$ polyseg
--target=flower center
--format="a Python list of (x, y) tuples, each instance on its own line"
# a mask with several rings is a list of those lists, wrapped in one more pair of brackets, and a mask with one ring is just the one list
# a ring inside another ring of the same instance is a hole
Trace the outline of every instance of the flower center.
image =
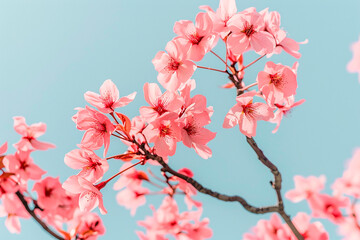
[(248, 25), (250, 24), (246, 23), (243, 30), (240, 32), (244, 33), (247, 37), (250, 37), (254, 32), (255, 34), (254, 26), (252, 25)]

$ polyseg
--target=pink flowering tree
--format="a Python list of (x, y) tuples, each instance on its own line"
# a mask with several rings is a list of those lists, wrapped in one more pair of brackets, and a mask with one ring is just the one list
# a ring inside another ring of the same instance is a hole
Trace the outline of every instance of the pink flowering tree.
[[(20, 219), (33, 219), (55, 239), (65, 240), (96, 239), (105, 233), (105, 227), (100, 216), (92, 210), (98, 209), (102, 215), (107, 214), (107, 199), (104, 194), (105, 187), (117, 191), (116, 200), (119, 205), (128, 209), (132, 216), (150, 200), (149, 196), (158, 194), (161, 198), (160, 207), (150, 206), (152, 214), (138, 222), (137, 237), (142, 240), (164, 240), (168, 239), (189, 240), (210, 239), (213, 235), (209, 219), (203, 215), (202, 203), (198, 199), (198, 194), (204, 194), (224, 204), (234, 202), (252, 214), (271, 214), (258, 222), (242, 239), (247, 240), (326, 240), (331, 238), (322, 223), (317, 219), (327, 219), (336, 225), (345, 239), (360, 239), (360, 233), (360, 149), (356, 150), (342, 176), (332, 184), (333, 194), (322, 193), (326, 180), (325, 176), (294, 176), (294, 188), (284, 194), (282, 174), (279, 169), (256, 142), (255, 137), (262, 133), (256, 130), (261, 121), (275, 124), (273, 134), (278, 131), (284, 116), (305, 102), (295, 98), (298, 85), (298, 68), (301, 63), (300, 46), (308, 41), (299, 42), (289, 37), (281, 25), (279, 13), (268, 9), (260, 10), (254, 8), (238, 9), (234, 0), (220, 0), (218, 8), (214, 10), (207, 6), (202, 6), (194, 21), (182, 20), (175, 22), (173, 29), (175, 36), (153, 58), (152, 63), (158, 73), (157, 82), (144, 82), (141, 93), (122, 91), (121, 86), (109, 79), (104, 81), (97, 92), (88, 91), (83, 95), (88, 105), (77, 107), (72, 119), (76, 127), (83, 135), (74, 149), (65, 154), (64, 162), (69, 168), (76, 169), (78, 173), (61, 182), (58, 176), (44, 176), (46, 172), (33, 159), (33, 152), (47, 150), (56, 146), (43, 141), (46, 125), (42, 123), (27, 124), (24, 117), (14, 116), (14, 129), (21, 139), (13, 145), (14, 151), (10, 150), (6, 141), (0, 148), (0, 217), (6, 218), (5, 226), (12, 233), (21, 233)], [(193, 171), (188, 168), (175, 169), (172, 165), (172, 158), (182, 144), (208, 162), (213, 155), (209, 144), (217, 135), (207, 127), (212, 123), (213, 107), (208, 105), (206, 96), (196, 93), (196, 82), (192, 77), (195, 71), (205, 70), (220, 73), (227, 82), (220, 91), (233, 91), (233, 105), (223, 117), (222, 125), (225, 132), (229, 128), (237, 127), (239, 138), (244, 139), (262, 164), (272, 175), (270, 185), (275, 193), (270, 206), (258, 206), (247, 200), (246, 195), (238, 195), (209, 187), (205, 181), (198, 181)], [(306, 200), (312, 214), (299, 212), (291, 218), (284, 204), (284, 197), (295, 203)], [(360, 73), (360, 41), (351, 45), (354, 56), (347, 67), (349, 72)], [(122, 109), (131, 108), (132, 100), (143, 94), (147, 105), (138, 108), (138, 115), (128, 117)], [(222, 68), (214, 68), (201, 65), (205, 55), (212, 55), (218, 59)], [(273, 55), (288, 54), (295, 59), (288, 65), (268, 60)], [(248, 69), (256, 69), (256, 78), (247, 78)], [(120, 144), (128, 150), (111, 155), (109, 150), (117, 151)], [(214, 53), (215, 45), (223, 45), (223, 53)], [(119, 171), (112, 161), (120, 161), (122, 165)], [(188, 209), (182, 210), (178, 206), (182, 200)], [(139, 165), (147, 167), (147, 171), (139, 170)], [(266, 61), (262, 66), (257, 64)]]

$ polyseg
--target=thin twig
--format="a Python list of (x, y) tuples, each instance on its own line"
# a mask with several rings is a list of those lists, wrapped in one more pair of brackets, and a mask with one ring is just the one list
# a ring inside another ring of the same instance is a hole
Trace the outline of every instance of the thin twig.
[(42, 228), (50, 234), (57, 239), (62, 240), (66, 240), (51, 230), (46, 223), (45, 223), (36, 215), (34, 211), (30, 209), (27, 202), (24, 197), (20, 191), (17, 191), (16, 194), (17, 196), (20, 200), (27, 211), (34, 219), (35, 220), (40, 224)]
[(200, 66), (197, 66), (197, 68), (199, 68), (209, 70), (215, 71), (223, 73), (226, 73), (226, 71), (212, 68)]

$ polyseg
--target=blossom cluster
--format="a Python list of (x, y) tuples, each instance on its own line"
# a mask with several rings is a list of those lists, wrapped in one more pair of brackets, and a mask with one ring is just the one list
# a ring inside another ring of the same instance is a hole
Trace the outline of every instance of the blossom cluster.
[[(14, 117), (14, 128), (17, 133), (21, 135), (21, 140), (13, 145), (16, 150), (14, 154), (3, 155), (7, 150), (7, 143), (3, 144), (0, 149), (0, 169), (2, 173), (0, 176), (0, 197), (2, 204), (0, 207), (0, 217), (6, 217), (5, 224), (8, 230), (12, 233), (20, 233), (21, 229), (20, 218), (30, 219), (30, 214), (29, 210), (32, 206), (31, 212), (38, 215), (43, 221), (52, 226), (64, 235), (64, 239), (90, 239), (96, 236), (104, 234), (105, 230), (100, 217), (95, 213), (80, 211), (77, 197), (69, 192), (62, 188), (59, 178), (45, 177), (46, 172), (39, 167), (30, 156), (34, 151), (50, 149), (56, 147), (53, 144), (39, 141), (38, 138), (46, 132), (46, 125), (43, 123), (39, 123), (27, 125), (24, 117)], [(31, 193), (28, 189), (28, 184), (30, 180), (35, 182), (33, 186), (32, 191), (36, 193), (37, 199), (33, 198)], [(63, 229), (66, 224), (66, 230)]]
[[(68, 167), (79, 170), (78, 174), (71, 176), (61, 184), (59, 178), (43, 177), (45, 172), (34, 163), (30, 155), (34, 150), (46, 150), (55, 146), (37, 140), (46, 130), (45, 124), (41, 123), (28, 126), (23, 117), (14, 117), (14, 128), (23, 138), (14, 145), (16, 153), (3, 156), (0, 166), (3, 173), (0, 177), (1, 216), (7, 216), (6, 225), (11, 232), (20, 232), (19, 218), (30, 218), (29, 211), (21, 200), (21, 195), (33, 208), (32, 212), (55, 229), (65, 239), (95, 239), (104, 233), (105, 229), (99, 216), (91, 211), (98, 207), (102, 215), (107, 213), (102, 191), (110, 181), (119, 177), (113, 186), (118, 204), (130, 210), (130, 215), (135, 215), (138, 207), (145, 205), (147, 196), (158, 195), (165, 197), (158, 209), (152, 206), (153, 216), (137, 223), (146, 230), (136, 232), (141, 240), (162, 240), (173, 238), (180, 240), (198, 240), (212, 238), (208, 218), (202, 218), (202, 204), (194, 199), (197, 193), (196, 188), (184, 179), (193, 177), (192, 170), (183, 167), (176, 172), (186, 178), (170, 175), (162, 169), (158, 175), (149, 170), (143, 172), (135, 168), (139, 165), (158, 165), (169, 160), (176, 152), (177, 144), (181, 142), (188, 148), (192, 148), (203, 160), (212, 157), (212, 151), (208, 145), (217, 134), (208, 129), (214, 109), (207, 105), (207, 98), (201, 94), (193, 95), (196, 85), (193, 75), (198, 68), (223, 72), (230, 81), (225, 87), (237, 89), (236, 103), (224, 117), (223, 128), (231, 128), (239, 124), (240, 132), (250, 138), (256, 135), (257, 121), (262, 120), (277, 124), (273, 132), (278, 130), (283, 116), (305, 100), (295, 101), (298, 62), (290, 66), (268, 61), (258, 74), (254, 83), (244, 84), (246, 69), (262, 59), (284, 51), (296, 58), (300, 58), (299, 48), (301, 43), (287, 37), (287, 33), (281, 27), (280, 16), (278, 12), (265, 9), (259, 12), (254, 7), (238, 12), (235, 0), (220, 0), (219, 8), (215, 11), (208, 6), (202, 6), (194, 22), (187, 20), (176, 21), (173, 29), (176, 36), (166, 44), (165, 50), (157, 53), (152, 62), (158, 74), (157, 79), (164, 90), (156, 83), (145, 83), (142, 89), (147, 106), (140, 107), (139, 114), (131, 119), (117, 109), (127, 106), (135, 99), (136, 93), (121, 97), (117, 86), (109, 79), (102, 84), (98, 93), (87, 91), (83, 97), (92, 106), (78, 107), (72, 119), (77, 129), (85, 132), (77, 148), (65, 155), (64, 162)], [(338, 208), (348, 206), (348, 200), (315, 193), (321, 189), (323, 183), (323, 179), (311, 181), (317, 186), (307, 189), (310, 184), (301, 185), (287, 195), (293, 200), (308, 199), (315, 217), (327, 217), (338, 223), (342, 215)], [(289, 227), (281, 222), (277, 215), (273, 215), (270, 221), (261, 220), (251, 233), (244, 235), (244, 240), (257, 239), (296, 239)], [(301, 213), (292, 220), (304, 238), (324, 240), (329, 238), (319, 221), (311, 223), (308, 215)], [(204, 67), (197, 64), (209, 53), (216, 55), (224, 65), (225, 70)], [(109, 150), (116, 140), (126, 146), (126, 152), (108, 157)], [(260, 56), (249, 64), (244, 66), (245, 53), (253, 51)], [(225, 46), (224, 60), (213, 51), (220, 40)], [(187, 210), (181, 212), (175, 199), (177, 195), (183, 196)], [(27, 180), (35, 180), (33, 189), (38, 199), (33, 199), (27, 189)], [(109, 163), (113, 160), (119, 160), (123, 163), (118, 172)], [(6, 143), (0, 149), (0, 154), (5, 154), (7, 147)], [(107, 172), (114, 172), (112, 176), (104, 180)], [(250, 90), (257, 85), (258, 90)]]

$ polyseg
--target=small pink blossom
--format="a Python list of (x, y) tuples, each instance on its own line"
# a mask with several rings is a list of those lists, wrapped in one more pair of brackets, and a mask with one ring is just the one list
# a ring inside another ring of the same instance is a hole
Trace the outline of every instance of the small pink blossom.
[[(329, 236), (325, 229), (324, 228), (321, 222), (316, 222), (310, 223), (311, 217), (306, 214), (307, 213), (299, 212), (292, 220), (294, 224), (302, 236), (303, 236), (304, 240), (329, 240)], [(292, 237), (291, 240), (295, 240), (297, 239), (293, 233), (291, 232), (290, 228), (288, 228), (291, 233)]]
[(359, 173), (360, 169), (360, 148), (356, 148), (354, 151), (352, 158), (348, 161), (346, 170), (344, 172), (342, 177), (337, 179), (334, 183), (332, 187), (334, 190), (334, 194), (337, 195), (346, 194), (352, 196), (356, 198), (360, 198), (360, 177)]
[(273, 36), (268, 32), (264, 31), (265, 25), (264, 20), (261, 14), (257, 13), (255, 8), (245, 9), (244, 11), (233, 16), (228, 22), (229, 29), (232, 31), (227, 40), (228, 46), (231, 50), (233, 54), (240, 55), (244, 53), (247, 50), (253, 49), (257, 53), (263, 55), (263, 54), (272, 53), (275, 47), (275, 40)]
[[(136, 168), (132, 167), (121, 174), (120, 178), (116, 181), (113, 187), (114, 190), (120, 190), (125, 187), (134, 186), (140, 186), (144, 180), (149, 182), (149, 179), (146, 173), (142, 171), (138, 171)], [(122, 171), (128, 168), (132, 165), (130, 162), (125, 162), (120, 169), (120, 171)]]
[(64, 160), (65, 164), (74, 169), (83, 169), (78, 175), (93, 183), (100, 181), (106, 171), (108, 170), (109, 166), (106, 159), (102, 159), (96, 155), (93, 151), (86, 149), (76, 149), (66, 154)]
[(148, 217), (143, 221), (138, 221), (138, 225), (145, 227), (147, 230), (147, 234), (150, 239), (157, 239), (152, 237), (154, 237), (157, 235), (164, 235), (169, 234), (176, 235), (181, 229), (179, 225), (180, 217), (177, 204), (175, 200), (167, 195), (164, 199), (160, 207), (156, 211), (152, 206), (153, 213), (153, 217)]
[(100, 211), (102, 214), (106, 214), (107, 212), (103, 204), (103, 196), (99, 189), (93, 185), (93, 184), (82, 177), (78, 176), (71, 176), (63, 183), (62, 187), (66, 190), (74, 194), (80, 194), (79, 197), (79, 206), (81, 211), (85, 211), (87, 212), (91, 211), (98, 206), (99, 206)]
[(7, 170), (10, 172), (18, 174), (23, 180), (34, 179), (32, 180), (37, 180), (41, 179), (41, 176), (47, 172), (44, 171), (39, 167), (35, 164), (34, 164), (32, 159), (30, 156), (31, 151), (19, 151), (12, 155), (8, 155), (5, 157), (3, 162)]
[(350, 203), (348, 198), (334, 197), (329, 195), (323, 194), (313, 194), (309, 199), (308, 197), (308, 201), (310, 208), (311, 208), (313, 217), (320, 218), (326, 218), (333, 222), (337, 224), (342, 222), (344, 221), (344, 217), (340, 209), (341, 208), (347, 207), (351, 204)]
[(3, 204), (4, 205), (0, 205), (0, 217), (4, 217), (7, 216), (7, 218), (5, 221), (5, 225), (10, 232), (19, 234), (21, 231), (21, 227), (19, 218), (30, 218), (30, 216), (21, 202), (18, 197), (14, 194), (4, 194), (1, 199)]
[(163, 95), (158, 85), (154, 83), (144, 83), (144, 95), (146, 102), (150, 104), (150, 106), (145, 106), (140, 108), (140, 113), (143, 118), (149, 123), (150, 123), (160, 116), (167, 112), (177, 112), (181, 108), (182, 102), (179, 97), (176, 93), (171, 91), (166, 91)]
[(228, 27), (227, 24), (229, 20), (233, 16), (237, 13), (237, 9), (235, 0), (220, 0), (218, 9), (217, 9), (215, 13), (209, 6), (201, 6), (200, 8), (206, 11), (211, 19), (213, 24), (213, 31), (218, 34), (219, 34), (222, 39), (225, 39), (226, 37), (229, 33), (230, 32)]
[(188, 51), (188, 55), (190, 60), (196, 61), (200, 61), (204, 56), (208, 52), (215, 46), (216, 42), (216, 35), (211, 32), (213, 27), (212, 22), (210, 18), (207, 13), (197, 13), (196, 19), (196, 23), (186, 20), (182, 20), (175, 23), (173, 30), (180, 38), (185, 40), (185, 46), (189, 46)]
[(46, 150), (50, 148), (55, 148), (55, 145), (49, 143), (41, 142), (36, 139), (37, 138), (44, 134), (46, 130), (46, 124), (44, 123), (36, 123), (29, 126), (26, 124), (25, 119), (24, 117), (14, 117), (14, 130), (22, 136), (21, 140), (18, 143), (14, 144), (15, 148), (22, 151), (33, 150)]
[(187, 54), (186, 43), (181, 44), (181, 42), (186, 41), (186, 40), (179, 38), (171, 41), (167, 43), (165, 50), (168, 52), (166, 53), (162, 51), (158, 52), (152, 62), (159, 73), (157, 78), (161, 85), (168, 90), (172, 91), (176, 91), (180, 85), (186, 82), (193, 74), (197, 66), (191, 61), (187, 59)]
[(359, 83), (360, 81), (360, 38), (359, 36), (359, 40), (351, 45), (351, 49), (353, 54), (353, 56), (352, 60), (348, 63), (347, 68), (348, 71), (352, 73), (358, 73), (359, 75)]
[(114, 83), (109, 79), (104, 82), (100, 88), (100, 95), (96, 93), (88, 91), (84, 95), (86, 101), (97, 108), (98, 108), (98, 110), (104, 113), (109, 113), (114, 112), (115, 108), (122, 107), (127, 105), (134, 100), (135, 96), (136, 96), (136, 92), (133, 93), (127, 96), (120, 98), (119, 97), (119, 93), (118, 89)]
[(274, 114), (274, 118), (271, 119), (270, 122), (275, 123), (277, 124), (275, 128), (272, 132), (272, 133), (276, 133), (280, 125), (282, 118), (288, 114), (293, 108), (300, 105), (305, 102), (305, 99), (302, 99), (296, 102), (295, 103), (294, 96), (291, 96), (283, 100), (283, 105), (279, 104), (275, 104), (275, 105), (278, 109), (277, 110)]
[(310, 176), (306, 178), (305, 178), (299, 175), (295, 175), (294, 178), (295, 185), (295, 189), (288, 191), (284, 196), (293, 202), (299, 202), (305, 199), (309, 199), (312, 195), (316, 194), (321, 191), (324, 187), (326, 180), (325, 176), (324, 175), (318, 176), (320, 177)]
[(205, 159), (206, 159), (212, 156), (212, 150), (207, 146), (208, 142), (215, 138), (216, 134), (205, 128), (203, 126), (208, 124), (208, 120), (209, 116), (205, 111), (203, 114), (194, 114), (188, 115), (181, 119), (180, 125), (181, 129), (181, 138), (185, 146), (189, 147), (194, 149), (198, 155)]
[(103, 224), (102, 220), (96, 213), (92, 212), (83, 212), (77, 211), (74, 217), (72, 222), (70, 223), (69, 232), (72, 233), (77, 236), (78, 239), (95, 240), (96, 240), (98, 236), (106, 234), (105, 233), (105, 228)]
[(248, 137), (252, 137), (256, 135), (256, 131), (257, 121), (260, 120), (269, 121), (273, 117), (273, 113), (272, 109), (266, 104), (258, 102), (253, 104), (253, 98), (256, 94), (256, 91), (251, 91), (241, 95), (236, 98), (237, 103), (231, 108), (225, 117), (223, 124), (223, 128), (231, 128), (238, 124), (241, 132)]
[(5, 172), (0, 175), (0, 197), (5, 194), (12, 193), (14, 193), (19, 190), (20, 186), (20, 185), (17, 180), (17, 179), (13, 173), (12, 173)]
[(291, 237), (286, 227), (282, 224), (281, 220), (277, 214), (272, 214), (270, 220), (260, 220), (255, 227), (252, 228), (252, 233), (248, 233), (244, 234), (243, 239), (244, 240), (276, 240), (274, 239), (283, 240), (287, 240)]
[[(265, 97), (266, 100), (269, 105), (272, 106), (275, 104), (280, 104), (287, 98), (291, 96), (296, 94), (297, 85), (296, 74), (295, 70), (281, 64), (276, 64), (270, 61), (266, 63), (264, 71), (260, 71), (258, 74), (257, 79), (259, 89)], [(294, 68), (298, 65), (295, 63)]]
[(160, 117), (155, 121), (148, 125), (143, 132), (148, 142), (153, 142), (156, 153), (160, 156), (165, 157), (174, 155), (176, 151), (176, 145), (178, 141), (181, 141), (181, 131), (178, 125), (175, 121), (178, 115), (175, 113), (166, 113)]
[(135, 184), (131, 185), (130, 185), (125, 189), (119, 192), (116, 197), (118, 204), (127, 208), (131, 210), (131, 215), (134, 216), (138, 207), (143, 205), (147, 202), (145, 197), (150, 191), (146, 188), (143, 187), (139, 185), (133, 185)]
[(115, 126), (111, 122), (106, 116), (87, 106), (85, 109), (79, 109), (78, 113), (73, 117), (73, 121), (74, 120), (78, 129), (86, 131), (82, 139), (80, 147), (84, 148), (93, 149), (95, 150), (100, 148), (104, 144), (104, 157), (105, 157), (109, 147), (110, 143), (110, 139), (111, 133), (115, 130)]
[(46, 209), (54, 209), (59, 205), (61, 197), (63, 193), (63, 190), (60, 183), (59, 178), (47, 177), (46, 178), (40, 181), (36, 182), (33, 188), (33, 191), (36, 191), (38, 196), (37, 202), (41, 208)]

